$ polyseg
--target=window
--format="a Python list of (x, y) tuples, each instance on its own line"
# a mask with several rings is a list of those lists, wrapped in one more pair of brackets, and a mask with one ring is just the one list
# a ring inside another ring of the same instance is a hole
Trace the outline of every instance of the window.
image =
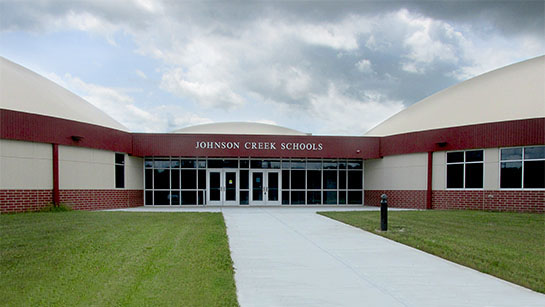
[(237, 189), (240, 205), (250, 204), (251, 182), (250, 173), (251, 169), (277, 169), (281, 174), (281, 201), (282, 205), (363, 204), (363, 160), (286, 158), (280, 159), (221, 158), (177, 157), (144, 157), (144, 201), (146, 205), (201, 205), (205, 203), (207, 193), (217, 193), (221, 191), (207, 189), (208, 182), (207, 173), (208, 169), (221, 168), (229, 168), (238, 173), (239, 185)]
[(545, 146), (533, 146), (529, 147), (505, 148), (500, 150), (500, 188), (509, 189), (519, 189), (523, 188), (528, 189), (541, 189), (545, 188)]
[(447, 188), (452, 189), (483, 189), (483, 172), (484, 150), (470, 150), (472, 151), (448, 152), (447, 155)]
[(124, 165), (125, 159), (125, 155), (120, 153), (116, 153), (115, 156), (115, 187), (118, 188), (124, 188), (125, 186), (125, 178), (124, 174), (125, 170), (125, 163)]

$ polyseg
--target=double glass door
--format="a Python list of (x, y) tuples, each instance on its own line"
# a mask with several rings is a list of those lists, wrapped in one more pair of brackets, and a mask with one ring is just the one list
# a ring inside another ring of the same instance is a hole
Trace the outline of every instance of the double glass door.
[(218, 170), (210, 169), (207, 172), (207, 181), (208, 187), (207, 200), (207, 204), (216, 205), (238, 205), (238, 193), (239, 188), (238, 177), (238, 170), (216, 169)]
[(260, 205), (271, 205), (280, 204), (280, 191), (279, 187), (280, 179), (280, 171), (272, 170), (252, 170), (250, 173), (251, 188), (250, 195), (250, 204)]

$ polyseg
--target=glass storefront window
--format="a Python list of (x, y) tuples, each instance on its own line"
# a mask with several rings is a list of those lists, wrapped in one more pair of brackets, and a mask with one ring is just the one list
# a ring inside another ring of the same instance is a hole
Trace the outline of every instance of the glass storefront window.
[(306, 162), (303, 160), (292, 160), (291, 163), (291, 168), (294, 169), (305, 169), (306, 165)]
[(328, 171), (324, 170), (323, 173), (323, 185), (324, 189), (336, 189), (337, 187), (337, 171)]
[(181, 166), (181, 168), (196, 168), (197, 165), (197, 161), (195, 160), (187, 160), (183, 159), (180, 164)]
[(291, 204), (297, 205), (300, 204), (305, 204), (305, 192), (303, 191), (292, 191), (291, 194)]
[[(175, 157), (145, 157), (144, 162), (144, 196), (146, 205), (189, 205), (206, 204), (206, 198), (215, 192), (214, 201), (225, 191), (224, 187), (233, 182), (229, 196), (239, 204), (249, 204), (260, 199), (258, 193), (252, 197), (250, 183), (250, 174), (262, 173), (263, 188), (267, 187), (265, 181), (270, 181), (268, 188), (276, 189), (277, 196), (273, 198), (283, 205), (352, 204), (363, 204), (363, 160), (323, 159), (270, 159), (242, 158), (238, 159)], [(211, 169), (226, 169), (234, 176), (216, 183), (215, 188), (208, 188), (209, 173)], [(537, 166), (533, 166), (537, 171), (519, 175), (520, 181), (524, 180), (540, 184), (537, 172), (544, 162), (540, 159), (535, 159)], [(462, 152), (462, 159), (481, 161), (479, 152)], [(483, 173), (478, 169), (483, 163), (468, 166), (465, 173)], [(541, 149), (529, 149), (527, 155), (540, 157)], [(508, 171), (509, 164), (502, 166), (502, 174)], [(482, 180), (472, 175), (477, 184)], [(467, 181), (466, 186), (472, 186), (473, 182)], [(271, 182), (269, 176), (277, 176)], [(524, 155), (523, 150), (519, 150), (520, 155)], [(277, 187), (271, 187), (272, 182)]]
[(309, 170), (307, 172), (307, 189), (321, 189), (321, 171)]
[(195, 189), (197, 188), (196, 183), (196, 170), (181, 170), (181, 188), (182, 190), (187, 189)]
[(169, 168), (170, 166), (170, 160), (168, 159), (154, 159), (153, 166), (155, 168)]
[(170, 170), (166, 169), (155, 169), (154, 172), (154, 189), (170, 189), (170, 184), (169, 180), (170, 174)]
[(348, 161), (347, 165), (348, 167), (348, 169), (362, 169), (363, 167), (363, 162), (361, 161)]
[(306, 168), (309, 169), (316, 170), (320, 170), (322, 169), (322, 165), (321, 161), (317, 161), (309, 160), (308, 162), (307, 160)]
[(240, 164), (240, 168), (249, 168), (249, 160), (241, 160), (239, 162)]
[(176, 159), (172, 159), (171, 162), (171, 168), (180, 168), (180, 160)]
[(339, 168), (337, 166), (337, 162), (335, 161), (324, 161), (323, 164), (323, 169), (335, 169)]
[(178, 169), (174, 169), (172, 170), (171, 171), (171, 189), (179, 189), (180, 187), (179, 182), (180, 184), (180, 172)]
[(307, 194), (307, 204), (321, 204), (321, 192), (319, 191), (308, 191)]
[(305, 189), (305, 171), (303, 170), (292, 170), (291, 173), (291, 189)]
[(335, 191), (324, 191), (323, 194), (324, 204), (337, 204), (337, 192)]

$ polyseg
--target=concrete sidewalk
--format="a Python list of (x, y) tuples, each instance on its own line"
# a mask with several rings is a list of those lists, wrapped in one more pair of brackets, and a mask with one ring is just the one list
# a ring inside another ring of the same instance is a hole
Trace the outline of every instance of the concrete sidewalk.
[(221, 208), (226, 221), (232, 258), (234, 262), (238, 298), (241, 306), (439, 306), (545, 306), (545, 295), (518, 286), (431, 255), (316, 214), (320, 208)]

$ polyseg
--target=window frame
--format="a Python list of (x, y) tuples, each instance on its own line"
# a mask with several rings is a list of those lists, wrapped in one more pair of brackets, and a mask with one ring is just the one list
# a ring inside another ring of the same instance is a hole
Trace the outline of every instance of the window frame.
[[(125, 168), (126, 162), (126, 158), (124, 153), (120, 153), (116, 152), (114, 154), (114, 183), (115, 189), (125, 189), (126, 187), (126, 166)], [(118, 186), (118, 167), (122, 167), (123, 171), (122, 173), (123, 179), (123, 183), (121, 187)], [(122, 163), (118, 163), (117, 159), (118, 155), (122, 155), (123, 159)]]
[[(520, 146), (500, 147), (498, 153), (498, 184), (499, 190), (506, 191), (519, 191), (523, 190), (534, 191), (545, 191), (545, 187), (543, 188), (526, 188), (525, 185), (524, 179), (525, 165), (525, 161), (545, 161), (545, 158), (535, 159), (525, 159), (525, 148), (534, 147), (545, 147), (545, 145), (530, 145), (526, 146)], [(522, 166), (521, 171), (521, 188), (501, 188), (501, 173), (502, 169), (501, 166), (503, 162), (521, 162)], [(515, 149), (520, 147), (521, 151), (521, 159), (516, 160), (510, 159), (512, 160), (502, 160), (501, 154), (503, 149)]]
[[(483, 149), (476, 148), (478, 149), (457, 150), (445, 152), (445, 189), (450, 190), (479, 191), (484, 190), (486, 176), (485, 175), (486, 169), (485, 167), (486, 151)], [(482, 188), (466, 188), (466, 164), (482, 164)], [(459, 188), (448, 188), (448, 166), (451, 165), (463, 165), (462, 171), (463, 169), (462, 177), (463, 181), (462, 182), (463, 187)], [(466, 162), (466, 152), (470, 152), (473, 151), (482, 151), (483, 155), (482, 161), (474, 161)], [(461, 151), (463, 154), (463, 162), (450, 162), (452, 163), (447, 162), (449, 153), (456, 153)]]

